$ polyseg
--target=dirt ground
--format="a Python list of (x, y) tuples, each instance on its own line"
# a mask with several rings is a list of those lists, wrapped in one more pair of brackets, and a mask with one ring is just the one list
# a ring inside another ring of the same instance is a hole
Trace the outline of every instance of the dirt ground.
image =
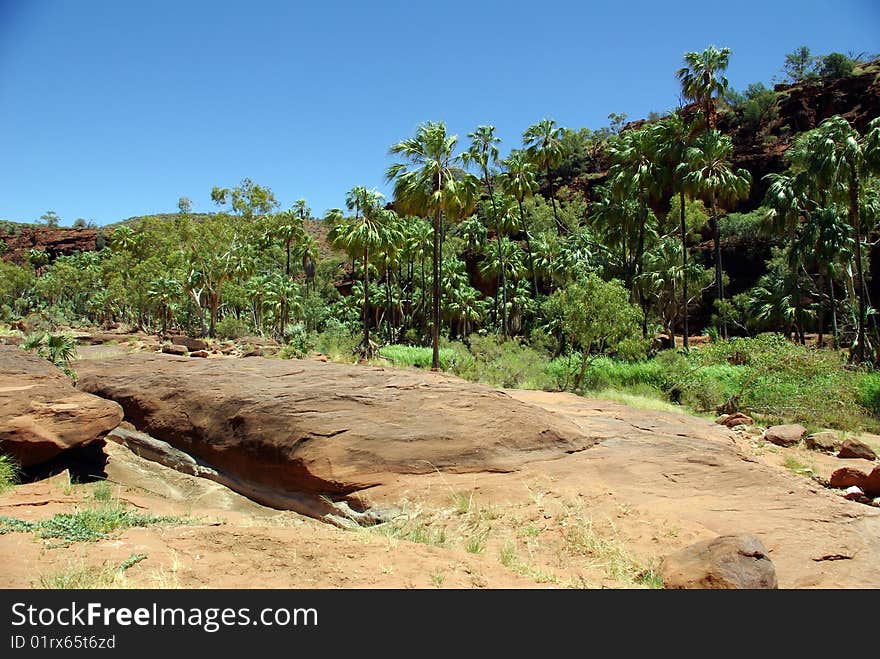
[[(0, 588), (62, 586), (205, 588), (463, 588), (658, 587), (654, 571), (663, 555), (696, 541), (724, 533), (753, 532), (767, 546), (782, 588), (880, 588), (880, 510), (846, 500), (797, 471), (796, 464), (824, 476), (841, 464), (865, 467), (862, 460), (841, 460), (800, 448), (782, 449), (692, 416), (631, 408), (615, 403), (560, 393), (508, 391), (508, 395), (567, 417), (601, 441), (598, 445), (556, 460), (532, 463), (513, 473), (402, 475), (388, 485), (366, 491), (363, 496), (391, 520), (373, 528), (341, 529), (293, 513), (264, 508), (215, 483), (175, 472), (108, 442), (108, 477), (113, 499), (142, 512), (180, 517), (175, 523), (128, 529), (97, 541), (59, 546), (32, 533), (12, 532), (0, 536)], [(70, 485), (65, 474), (18, 487), (0, 497), (0, 515), (35, 521), (97, 505), (98, 483)]]

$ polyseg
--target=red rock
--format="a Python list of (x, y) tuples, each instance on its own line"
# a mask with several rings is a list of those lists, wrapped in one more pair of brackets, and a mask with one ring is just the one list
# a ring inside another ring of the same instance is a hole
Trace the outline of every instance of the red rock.
[(775, 568), (760, 540), (750, 534), (722, 536), (688, 546), (664, 558), (660, 567), (660, 573), (665, 587), (673, 589), (776, 589), (778, 585)]
[(872, 448), (858, 440), (849, 438), (844, 440), (837, 455), (838, 458), (849, 459), (863, 459), (873, 461), (877, 457)]
[(767, 429), (764, 434), (764, 439), (776, 445), (787, 447), (798, 443), (806, 432), (806, 428), (799, 424), (788, 424), (773, 426)]
[(875, 497), (880, 496), (880, 465), (874, 467), (872, 471), (866, 477), (860, 486), (868, 496)]
[(41, 463), (56, 456), (66, 449), (87, 445), (100, 440), (123, 420), (122, 408), (116, 403), (76, 390), (70, 380), (48, 361), (14, 346), (0, 346), (0, 447), (24, 467)]
[(834, 488), (844, 488), (852, 486), (857, 486), (861, 487), (869, 475), (857, 469), (850, 467), (843, 467), (836, 470), (832, 473), (829, 481), (829, 485)]

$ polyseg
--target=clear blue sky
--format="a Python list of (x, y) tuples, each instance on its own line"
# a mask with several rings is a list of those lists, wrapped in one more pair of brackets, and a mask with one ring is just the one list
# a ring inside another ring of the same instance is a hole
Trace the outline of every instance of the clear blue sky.
[(213, 210), (209, 195), (213, 185), (233, 186), (245, 177), (272, 188), (283, 206), (305, 196), (316, 215), (343, 203), (345, 191), (355, 185), (384, 187), (388, 146), (412, 133), (422, 120), (442, 120), (463, 139), (479, 123), (495, 123), (504, 151), (518, 145), (524, 127), (547, 115), (566, 127), (602, 127), (613, 110), (636, 118), (677, 106), (678, 90), (674, 75), (684, 53), (713, 43), (733, 50), (728, 76), (736, 89), (755, 81), (772, 82), (787, 52), (804, 43), (816, 53), (880, 51), (880, 4), (877, 0), (676, 2), (498, 1), (393, 2), (371, 1), (245, 2), (0, 0), (0, 218), (32, 222), (50, 208), (68, 225), (79, 216), (104, 224), (134, 215), (175, 211), (179, 196), (190, 196), (197, 211)]

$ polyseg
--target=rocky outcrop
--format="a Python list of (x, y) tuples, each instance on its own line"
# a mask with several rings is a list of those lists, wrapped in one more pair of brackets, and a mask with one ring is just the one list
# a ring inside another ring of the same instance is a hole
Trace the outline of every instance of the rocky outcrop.
[(47, 461), (68, 449), (87, 445), (100, 440), (122, 420), (122, 410), (119, 404), (76, 390), (69, 379), (50, 363), (17, 347), (0, 345), (0, 452), (8, 453), (24, 468)]
[(6, 243), (6, 251), (1, 255), (3, 259), (20, 264), (26, 261), (29, 250), (34, 249), (45, 251), (51, 260), (61, 255), (69, 255), (79, 252), (93, 251), (97, 249), (98, 229), (84, 228), (79, 229), (55, 227), (34, 227), (26, 225), (18, 225), (12, 232), (0, 233), (0, 239)]
[(859, 488), (867, 495), (873, 497), (880, 497), (880, 464), (867, 473), (853, 467), (845, 467), (835, 470), (831, 475), (829, 482), (829, 486), (835, 488), (847, 488), (855, 486)]
[(664, 558), (661, 564), (660, 571), (664, 587), (672, 589), (776, 589), (778, 585), (775, 568), (766, 549), (759, 539), (751, 535), (736, 535), (722, 536), (688, 546)]
[(442, 374), (295, 360), (254, 359), (242, 360), (208, 360), (144, 353), (80, 364), (78, 388), (118, 402), (136, 428), (253, 487), (342, 498), (394, 479), (396, 474), (417, 474), (435, 472), (510, 472), (533, 460), (552, 459), (587, 448), (595, 443), (573, 424), (495, 390)]

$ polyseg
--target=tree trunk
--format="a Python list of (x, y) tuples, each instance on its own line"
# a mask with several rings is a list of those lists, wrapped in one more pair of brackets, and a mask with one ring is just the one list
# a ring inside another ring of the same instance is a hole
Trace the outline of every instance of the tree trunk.
[(568, 227), (562, 223), (558, 215), (557, 207), (555, 197), (554, 188), (549, 166), (546, 169), (546, 173), (549, 185), (551, 202), (558, 235), (562, 236), (568, 233)]
[(518, 204), (520, 215), (521, 223), (525, 237), (527, 252), (533, 287), (533, 294), (536, 298), (538, 294), (538, 288), (535, 269), (534, 267), (533, 256), (530, 239), (530, 233), (525, 218), (523, 208), (523, 200), (518, 198)]
[(364, 333), (363, 344), (364, 355), (370, 356), (370, 332), (369, 303), (369, 279), (368, 256), (368, 247), (365, 247), (363, 256), (364, 276), (364, 299), (363, 322)]
[(689, 324), (688, 301), (687, 260), (687, 243), (686, 224), (685, 201), (684, 190), (679, 192), (680, 210), (680, 226), (682, 246), (683, 282), (682, 308), (683, 320), (683, 345), (685, 352), (689, 352)]
[(503, 252), (500, 241), (501, 235), (497, 209), (488, 172), (484, 167), (484, 178), (490, 198), (493, 211), (500, 268), (501, 287), (502, 297), (502, 312), (501, 317), (502, 337), (506, 339), (508, 335), (508, 328), (506, 307), (507, 295), (507, 288), (505, 266), (503, 256)]
[(835, 350), (839, 347), (837, 315), (837, 306), (833, 278), (833, 274), (830, 274), (829, 279), (829, 285), (832, 319), (832, 346)]
[(439, 271), (440, 261), (440, 247), (441, 213), (440, 208), (435, 211), (434, 221), (433, 244), (434, 245), (433, 264), (433, 297), (432, 304), (433, 308), (431, 333), (432, 343), (432, 371), (440, 371), (439, 350), (440, 295), (440, 275)]
[(865, 362), (865, 332), (866, 310), (866, 294), (862, 260), (859, 199), (860, 191), (860, 184), (858, 168), (854, 162), (850, 161), (851, 176), (849, 208), (850, 222), (854, 229), (855, 235), (855, 254), (859, 291), (859, 310), (857, 339), (858, 357), (859, 362)]
[[(716, 285), (716, 296), (718, 300), (723, 302), (724, 298), (723, 281), (720, 240), (720, 229), (718, 220), (716, 199), (714, 193), (711, 196), (712, 226), (714, 246)], [(727, 323), (722, 313), (720, 332), (724, 339), (728, 339)]]

